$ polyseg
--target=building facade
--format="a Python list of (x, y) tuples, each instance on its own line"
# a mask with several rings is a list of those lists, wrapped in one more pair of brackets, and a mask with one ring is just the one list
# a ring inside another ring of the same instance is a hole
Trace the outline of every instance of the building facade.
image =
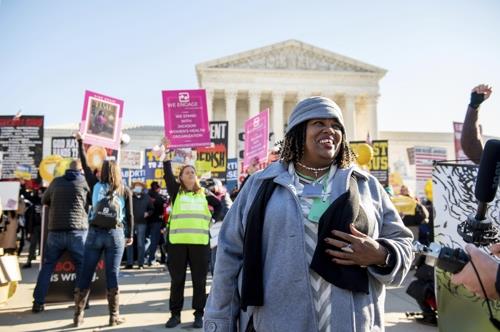
[[(215, 121), (228, 121), (229, 136), (228, 151), (229, 158), (241, 157), (244, 121), (267, 108), (270, 110), (270, 136), (271, 144), (283, 138), (287, 119), (296, 103), (306, 97), (316, 95), (329, 97), (339, 104), (343, 112), (347, 135), (350, 141), (364, 141), (369, 133), (371, 139), (383, 139), (389, 141), (389, 159), (390, 171), (399, 175), (404, 183), (416, 190), (416, 171), (408, 156), (408, 149), (418, 146), (445, 148), (447, 160), (455, 159), (453, 133), (407, 132), (384, 131), (378, 132), (377, 101), (379, 94), (379, 81), (385, 75), (386, 70), (295, 40), (283, 42), (195, 65), (199, 88), (206, 89), (209, 119)], [(160, 143), (160, 138), (164, 135), (163, 126), (138, 125), (134, 126), (125, 124), (123, 131), (131, 136), (131, 143), (123, 149), (134, 151), (148, 149)], [(77, 123), (70, 125), (62, 125), (46, 128), (44, 136), (44, 156), (50, 154), (52, 137), (70, 135), (78, 129)]]
[(368, 133), (373, 138), (378, 137), (377, 118), (377, 101), (379, 94), (379, 80), (385, 75), (386, 70), (325, 50), (294, 40), (287, 41), (198, 64), (196, 70), (199, 87), (207, 90), (207, 101), (210, 120), (227, 120), (229, 124), (229, 157), (236, 157), (239, 135), (243, 130), (245, 120), (268, 108), (270, 112), (271, 143), (282, 138), (288, 117), (297, 102), (309, 96), (324, 96), (332, 99), (339, 104), (343, 112), (348, 139), (353, 140), (365, 139)]

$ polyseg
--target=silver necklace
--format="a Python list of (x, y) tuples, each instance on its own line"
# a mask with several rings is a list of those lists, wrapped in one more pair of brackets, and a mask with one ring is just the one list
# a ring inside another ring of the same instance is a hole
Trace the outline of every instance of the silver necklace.
[(296, 163), (300, 166), (305, 169), (313, 172), (316, 178), (318, 177), (318, 173), (322, 171), (324, 171), (330, 168), (332, 166), (330, 165), (325, 167), (317, 168), (310, 167), (305, 165), (298, 161)]

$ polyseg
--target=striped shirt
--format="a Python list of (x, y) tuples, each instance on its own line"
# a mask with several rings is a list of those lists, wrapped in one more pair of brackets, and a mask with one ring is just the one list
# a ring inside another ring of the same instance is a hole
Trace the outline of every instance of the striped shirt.
[[(305, 229), (306, 255), (309, 264), (311, 263), (317, 242), (319, 223), (311, 220), (308, 217), (315, 198), (305, 197), (302, 194), (305, 186), (314, 182), (323, 184), (322, 199), (328, 199), (331, 192), (331, 188), (336, 169), (336, 165), (332, 165), (328, 173), (315, 180), (304, 176), (295, 171), (292, 163), (290, 162), (289, 171), (294, 180), (294, 184), (299, 200), (303, 215), (303, 220)], [(331, 293), (332, 289), (330, 283), (326, 281), (314, 271), (309, 268), (310, 281), (318, 322), (319, 332), (330, 332), (331, 300)]]

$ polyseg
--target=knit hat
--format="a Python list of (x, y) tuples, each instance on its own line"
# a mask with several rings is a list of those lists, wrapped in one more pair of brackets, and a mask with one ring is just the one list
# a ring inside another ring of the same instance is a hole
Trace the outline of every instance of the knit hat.
[(302, 100), (296, 105), (289, 118), (286, 134), (295, 126), (305, 121), (318, 118), (335, 118), (343, 128), (344, 126), (343, 118), (340, 107), (334, 102), (331, 99), (319, 96), (314, 96)]

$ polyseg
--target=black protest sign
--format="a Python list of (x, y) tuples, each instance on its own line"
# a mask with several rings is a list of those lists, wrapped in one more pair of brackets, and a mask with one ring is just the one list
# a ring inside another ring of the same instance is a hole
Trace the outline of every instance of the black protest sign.
[(78, 151), (78, 144), (75, 138), (71, 136), (65, 136), (63, 137), (52, 137), (51, 146), (51, 155), (59, 155), (65, 158), (79, 158)]
[(8, 116), (0, 116), (0, 151), (3, 154), (1, 179), (10, 179), (16, 177), (15, 173), (20, 165), (24, 165), (31, 171), (31, 178), (36, 178), (39, 165), (42, 159), (43, 153), (43, 134), (44, 116), (22, 116), (16, 117), (12, 115)]

